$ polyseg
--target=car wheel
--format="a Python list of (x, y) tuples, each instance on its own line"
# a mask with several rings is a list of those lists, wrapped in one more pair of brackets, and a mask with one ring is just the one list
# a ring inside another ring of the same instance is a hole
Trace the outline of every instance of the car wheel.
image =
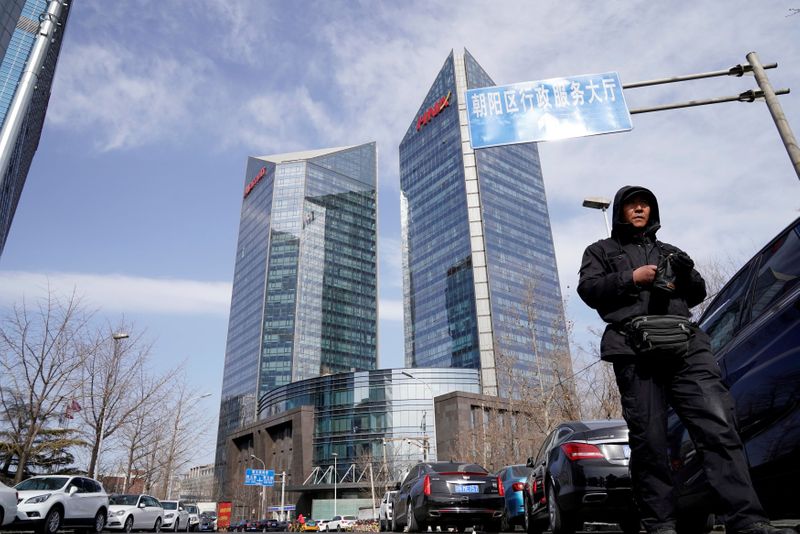
[(408, 533), (415, 533), (421, 530), (415, 515), (412, 505), (411, 499), (409, 499), (407, 506), (407, 517)]
[(500, 531), (503, 532), (513, 531), (515, 529), (509, 524), (507, 516), (507, 510), (505, 510), (500, 523)]
[(134, 524), (133, 516), (128, 516), (125, 522), (124, 526), (124, 530), (126, 533), (130, 533), (133, 529), (133, 522)]
[(61, 525), (62, 517), (60, 510), (56, 508), (53, 508), (47, 513), (43, 522), (37, 531), (41, 534), (56, 534)]
[(161, 518), (157, 518), (154, 525), (153, 530), (153, 532), (158, 533), (162, 532), (161, 531), (161, 526), (162, 522)]
[(564, 516), (557, 501), (556, 494), (553, 483), (548, 486), (548, 500), (549, 530), (554, 534), (573, 534), (576, 532), (577, 524), (573, 518), (568, 518)]

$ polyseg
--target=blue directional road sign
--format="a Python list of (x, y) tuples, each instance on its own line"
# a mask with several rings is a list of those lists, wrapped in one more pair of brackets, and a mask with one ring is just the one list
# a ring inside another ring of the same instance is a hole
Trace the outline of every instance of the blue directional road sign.
[(245, 478), (244, 485), (269, 486), (274, 486), (274, 470), (256, 469), (246, 469), (245, 474)]
[(473, 149), (510, 144), (561, 139), (632, 130), (630, 115), (625, 102), (620, 81), (617, 72), (605, 73), (518, 83), (509, 85), (471, 89), (467, 91), (468, 121)]

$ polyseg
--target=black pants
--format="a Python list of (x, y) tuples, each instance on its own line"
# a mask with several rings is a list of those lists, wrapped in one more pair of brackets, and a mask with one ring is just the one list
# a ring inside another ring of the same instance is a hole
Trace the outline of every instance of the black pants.
[(726, 516), (728, 531), (736, 531), (758, 521), (766, 521), (763, 510), (753, 490), (743, 446), (734, 426), (733, 403), (727, 388), (722, 382), (719, 368), (710, 349), (707, 336), (699, 331), (691, 341), (688, 355), (683, 358), (667, 358), (649, 355), (613, 363), (620, 394), (624, 417), (628, 425), (631, 450), (631, 472), (634, 491), (646, 530), (650, 532), (660, 528), (675, 528), (676, 514), (676, 494), (667, 451), (667, 408), (671, 405), (688, 431), (697, 450), (702, 455), (704, 470), (711, 487), (717, 494), (717, 512)]

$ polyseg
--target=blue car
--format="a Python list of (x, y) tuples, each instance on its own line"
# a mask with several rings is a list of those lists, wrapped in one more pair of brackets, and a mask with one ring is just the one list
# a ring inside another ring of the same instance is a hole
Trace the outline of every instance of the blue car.
[(505, 509), (503, 517), (502, 531), (513, 531), (516, 525), (524, 526), (525, 513), (524, 498), (524, 487), (533, 469), (523, 464), (507, 466), (499, 470), (497, 474), (505, 490)]

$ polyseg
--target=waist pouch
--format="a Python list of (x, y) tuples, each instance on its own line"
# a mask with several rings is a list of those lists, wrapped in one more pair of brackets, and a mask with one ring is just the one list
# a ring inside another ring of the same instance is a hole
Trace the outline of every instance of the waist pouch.
[(625, 331), (629, 342), (636, 351), (643, 354), (660, 354), (680, 356), (685, 356), (688, 352), (690, 339), (694, 336), (694, 324), (686, 317), (675, 315), (645, 315), (632, 318), (625, 326)]

